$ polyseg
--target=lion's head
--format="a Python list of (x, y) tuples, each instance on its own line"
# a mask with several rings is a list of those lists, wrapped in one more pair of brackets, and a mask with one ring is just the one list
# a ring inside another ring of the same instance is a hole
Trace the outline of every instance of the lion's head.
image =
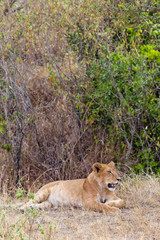
[(114, 162), (110, 162), (109, 164), (103, 164), (96, 162), (98, 163), (93, 164), (92, 168), (94, 172), (95, 179), (100, 187), (102, 188), (106, 188), (110, 191), (114, 191), (115, 189), (115, 187), (121, 179), (117, 172), (115, 168), (115, 166)]

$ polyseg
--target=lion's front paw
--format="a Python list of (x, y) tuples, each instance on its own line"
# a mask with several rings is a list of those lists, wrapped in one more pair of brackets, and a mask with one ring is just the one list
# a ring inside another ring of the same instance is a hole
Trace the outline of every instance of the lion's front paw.
[(118, 200), (111, 200), (105, 203), (107, 205), (111, 207), (122, 208), (124, 204), (124, 200), (120, 199), (116, 199)]
[(119, 211), (120, 211), (120, 209), (116, 207), (112, 207), (108, 210), (112, 212)]

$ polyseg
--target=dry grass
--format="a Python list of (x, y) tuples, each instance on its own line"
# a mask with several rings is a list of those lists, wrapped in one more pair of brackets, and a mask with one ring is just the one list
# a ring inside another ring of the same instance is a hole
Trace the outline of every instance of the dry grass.
[[(106, 214), (84, 211), (80, 209), (63, 208), (65, 209), (58, 208), (43, 212), (31, 211), (24, 214), (15, 209), (14, 207), (4, 208), (4, 204), (11, 201), (7, 196), (1, 197), (0, 220), (0, 239), (13, 239), (18, 240), (22, 239), (24, 240), (31, 239), (38, 240), (36, 239), (51, 240), (86, 240), (90, 239), (94, 240), (122, 240), (156, 240), (160, 239), (160, 179), (148, 176), (147, 178), (137, 177), (133, 179), (127, 178), (123, 183), (118, 191), (119, 196), (125, 199), (125, 206), (121, 211), (114, 213)], [(18, 202), (13, 200), (11, 205)]]

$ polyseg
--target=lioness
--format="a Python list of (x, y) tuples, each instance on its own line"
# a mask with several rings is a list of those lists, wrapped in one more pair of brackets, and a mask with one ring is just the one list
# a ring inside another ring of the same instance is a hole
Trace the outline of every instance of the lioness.
[(120, 180), (120, 178), (116, 172), (114, 163), (112, 161), (108, 164), (102, 164), (98, 163), (93, 164), (92, 168), (93, 170), (86, 179), (81, 179), (61, 181), (57, 181), (49, 183), (42, 187), (36, 194), (34, 200), (28, 202), (28, 203), (21, 207), (22, 212), (23, 211), (30, 207), (31, 208), (35, 207), (39, 209), (43, 209), (48, 208), (52, 206), (66, 206), (81, 207), (87, 210), (91, 210), (101, 212), (106, 211), (104, 212), (114, 211), (123, 206), (124, 201), (116, 196), (114, 192), (116, 186)]

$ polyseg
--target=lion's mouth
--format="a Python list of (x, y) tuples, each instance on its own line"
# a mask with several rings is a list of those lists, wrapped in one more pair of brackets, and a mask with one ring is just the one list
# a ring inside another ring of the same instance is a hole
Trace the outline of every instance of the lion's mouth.
[(116, 190), (115, 189), (115, 184), (109, 183), (108, 185), (108, 189), (112, 191)]

